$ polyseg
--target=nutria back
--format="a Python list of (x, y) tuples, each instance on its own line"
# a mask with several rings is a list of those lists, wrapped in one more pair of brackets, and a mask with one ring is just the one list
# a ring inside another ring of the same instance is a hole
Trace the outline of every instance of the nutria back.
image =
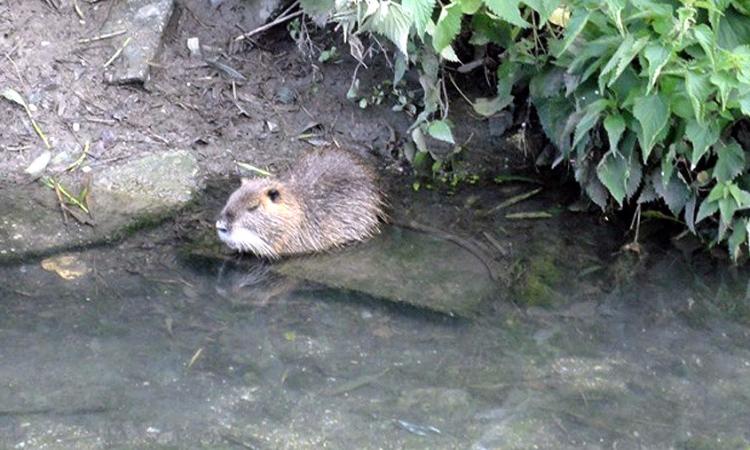
[(360, 158), (345, 150), (333, 148), (305, 152), (291, 168), (279, 177), (244, 179), (242, 185), (231, 195), (222, 211), (216, 226), (220, 238), (233, 249), (272, 258), (288, 255), (318, 252), (341, 246), (351, 242), (365, 240), (377, 232), (383, 215), (384, 201), (375, 173)]

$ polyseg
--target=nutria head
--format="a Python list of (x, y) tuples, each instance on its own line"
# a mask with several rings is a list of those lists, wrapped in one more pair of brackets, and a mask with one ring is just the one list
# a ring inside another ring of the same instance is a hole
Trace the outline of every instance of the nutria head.
[(275, 179), (243, 179), (240, 187), (231, 195), (221, 213), (216, 225), (219, 238), (231, 248), (243, 252), (251, 252), (263, 256), (276, 259), (291, 234), (298, 230), (303, 219), (304, 214), (293, 191), (284, 183)]

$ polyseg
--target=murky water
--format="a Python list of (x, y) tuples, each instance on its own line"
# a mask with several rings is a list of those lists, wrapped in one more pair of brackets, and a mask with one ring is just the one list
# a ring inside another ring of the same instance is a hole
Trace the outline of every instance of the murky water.
[[(306, 449), (529, 449), (533, 448), (608, 449), (750, 449), (750, 286), (745, 272), (689, 263), (675, 251), (656, 251), (640, 266), (631, 258), (591, 252), (598, 244), (573, 226), (556, 230), (565, 244), (540, 259), (533, 252), (519, 262), (510, 290), (499, 291), (476, 320), (453, 318), (415, 308), (263, 274), (248, 281), (248, 267), (183, 256), (179, 246), (129, 243), (70, 254), (85, 268), (71, 281), (43, 268), (39, 260), (0, 269), (0, 448), (93, 449), (107, 448)], [(532, 307), (520, 301), (522, 296), (550, 297)], [(529, 272), (555, 269), (536, 278)]]

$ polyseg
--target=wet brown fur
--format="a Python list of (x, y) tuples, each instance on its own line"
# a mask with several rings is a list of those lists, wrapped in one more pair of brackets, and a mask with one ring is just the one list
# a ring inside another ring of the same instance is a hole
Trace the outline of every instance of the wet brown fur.
[[(290, 255), (320, 252), (355, 241), (362, 241), (377, 233), (381, 221), (384, 217), (384, 198), (379, 188), (375, 174), (366, 164), (351, 152), (334, 147), (304, 153), (287, 172), (278, 177), (245, 179), (240, 187), (231, 195), (222, 211), (217, 227), (222, 224), (227, 230), (225, 242), (233, 248), (272, 258)], [(232, 241), (231, 236), (247, 237), (250, 231), (265, 245), (239, 239)]]

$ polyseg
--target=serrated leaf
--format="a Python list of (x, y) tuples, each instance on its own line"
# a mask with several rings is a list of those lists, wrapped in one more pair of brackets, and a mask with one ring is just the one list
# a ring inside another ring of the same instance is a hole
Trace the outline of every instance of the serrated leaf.
[(660, 164), (661, 166), (661, 171), (662, 183), (665, 188), (670, 180), (671, 180), (674, 169), (674, 161), (676, 154), (676, 148), (675, 144), (671, 144), (668, 149), (667, 154), (662, 156)]
[(724, 183), (717, 183), (712, 189), (707, 197), (707, 201), (712, 202), (717, 202), (721, 199), (727, 197), (728, 193), (727, 185)]
[(610, 151), (618, 151), (618, 143), (625, 129), (625, 121), (621, 114), (612, 114), (605, 117), (603, 124), (608, 136)]
[(643, 53), (648, 63), (648, 67), (647, 69), (649, 77), (646, 94), (649, 94), (654, 87), (657, 79), (659, 76), (663, 68), (669, 60), (670, 56), (670, 52), (663, 46), (654, 43), (647, 46)]
[(626, 193), (626, 188), (628, 176), (629, 164), (627, 160), (621, 155), (615, 151), (611, 150), (606, 153), (597, 166), (597, 176), (610, 193), (617, 203), (621, 206)]
[(685, 88), (693, 109), (694, 114), (699, 123), (703, 123), (704, 115), (704, 108), (709, 96), (712, 91), (708, 76), (701, 75), (693, 71), (688, 71), (685, 76)]
[(679, 174), (673, 176), (665, 183), (662, 179), (660, 171), (656, 170), (654, 174), (653, 183), (654, 188), (658, 195), (663, 199), (674, 216), (678, 216), (687, 202), (691, 193), (687, 185)]
[(685, 135), (692, 145), (692, 151), (690, 159), (691, 166), (691, 170), (695, 169), (700, 160), (718, 140), (720, 135), (720, 131), (716, 122), (712, 121), (704, 125), (699, 124), (696, 120), (690, 119), (686, 126)]
[(713, 66), (715, 64), (714, 53), (714, 35), (711, 29), (705, 24), (700, 24), (692, 28), (693, 35), (698, 43), (704, 51)]
[(668, 104), (663, 99), (660, 94), (654, 94), (636, 98), (634, 102), (633, 114), (640, 125), (641, 131), (639, 137), (639, 141), (642, 152), (642, 161), (646, 163), (660, 133), (667, 125), (670, 113)]
[(739, 83), (735, 77), (725, 72), (715, 72), (710, 75), (710, 82), (719, 89), (719, 93), (718, 97), (723, 111), (725, 109), (732, 89), (738, 87)]
[(740, 247), (747, 242), (747, 237), (748, 233), (747, 228), (748, 224), (748, 220), (743, 218), (734, 220), (732, 225), (733, 231), (728, 240), (728, 248), (731, 258), (736, 262), (740, 254)]
[(445, 47), (440, 53), (440, 56), (445, 60), (452, 62), (460, 62), (460, 61), (452, 46), (447, 46), (449, 47)]
[(483, 0), (458, 0), (463, 14), (472, 15), (476, 13), (482, 5)]
[(608, 15), (615, 23), (619, 32), (623, 35), (626, 33), (625, 28), (623, 24), (622, 17), (622, 12), (626, 5), (626, 2), (623, 0), (605, 0), (605, 4), (607, 5), (607, 11)]
[(584, 189), (588, 197), (603, 210), (605, 210), (607, 205), (607, 191), (605, 187), (598, 178), (597, 176), (592, 176), (584, 186)]
[(585, 107), (584, 114), (581, 118), (576, 127), (572, 146), (575, 147), (588, 133), (599, 121), (599, 119), (602, 113), (608, 106), (608, 100), (604, 99), (600, 99), (592, 102)]
[(555, 10), (557, 9), (561, 2), (561, 0), (523, 0), (523, 3), (527, 5), (539, 14), (540, 19), (539, 28), (540, 28), (544, 25)]
[[(628, 34), (605, 66), (601, 71), (599, 77), (599, 82), (600, 92), (604, 92), (604, 86), (611, 86), (619, 77), (622, 73), (648, 42), (648, 37), (642, 37), (636, 40), (632, 35)], [(610, 76), (607, 75), (614, 70), (614, 73)]]
[(472, 105), (476, 113), (484, 117), (489, 117), (504, 109), (506, 107), (513, 102), (513, 96), (501, 97), (497, 96), (492, 98), (477, 98)]
[(706, 218), (715, 214), (719, 210), (719, 206), (718, 202), (713, 202), (706, 200), (702, 202), (695, 220), (695, 224), (699, 223)]
[(457, 3), (452, 3), (447, 6), (442, 8), (432, 36), (432, 41), (433, 47), (437, 53), (450, 46), (460, 31), (461, 27), (461, 19), (462, 15), (460, 7)]
[(489, 10), (503, 20), (514, 25), (522, 28), (526, 28), (530, 26), (528, 22), (523, 19), (520, 13), (519, 5), (520, 1), (518, 0), (484, 0), (485, 5), (489, 8)]
[(721, 223), (725, 226), (729, 225), (737, 209), (737, 205), (733, 197), (728, 197), (718, 200)]
[(362, 30), (371, 31), (384, 35), (393, 42), (402, 53), (407, 54), (407, 44), (411, 22), (410, 17), (405, 14), (400, 4), (389, 2), (379, 2), (376, 10), (367, 19), (361, 28)]
[(431, 122), (427, 129), (428, 133), (434, 138), (439, 140), (453, 144), (455, 143), (452, 133), (451, 128), (447, 121), (443, 120), (439, 120)]
[(745, 159), (744, 151), (737, 142), (733, 141), (730, 144), (722, 146), (716, 149), (718, 157), (713, 174), (718, 183), (724, 183), (732, 180), (738, 175), (744, 171)]
[(394, 66), (394, 70), (393, 87), (397, 86), (399, 82), (403, 79), (404, 74), (405, 74), (408, 67), (407, 56), (403, 53), (397, 52), (395, 57)]
[(418, 36), (422, 37), (426, 30), (427, 25), (432, 16), (436, 0), (402, 0), (401, 4), (404, 12), (412, 18)]
[(591, 12), (583, 8), (578, 8), (573, 12), (569, 21), (565, 29), (565, 35), (561, 43), (554, 54), (555, 58), (559, 58), (568, 48), (581, 32), (590, 19)]

